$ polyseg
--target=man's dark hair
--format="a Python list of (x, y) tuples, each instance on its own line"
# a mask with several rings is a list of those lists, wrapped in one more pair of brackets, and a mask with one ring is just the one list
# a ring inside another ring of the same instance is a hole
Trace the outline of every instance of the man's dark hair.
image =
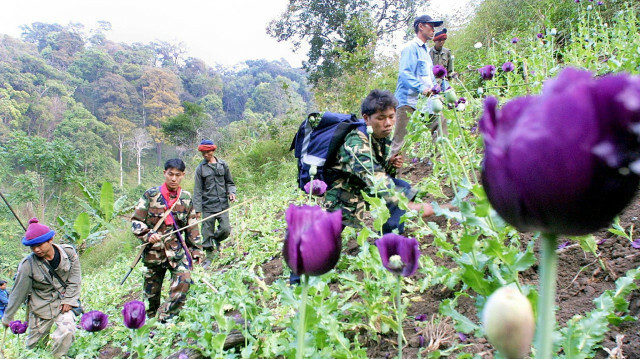
[(367, 97), (363, 101), (361, 107), (361, 114), (369, 116), (376, 113), (376, 112), (383, 111), (389, 108), (394, 108), (399, 104), (391, 92), (384, 90), (380, 90), (376, 89), (371, 91)]
[(8, 282), (4, 280), (0, 280), (0, 286), (1, 286), (7, 283)]
[(170, 159), (166, 161), (164, 167), (165, 171), (171, 168), (174, 168), (180, 171), (184, 172), (186, 168), (186, 166), (184, 162), (180, 159), (174, 158), (175, 159)]

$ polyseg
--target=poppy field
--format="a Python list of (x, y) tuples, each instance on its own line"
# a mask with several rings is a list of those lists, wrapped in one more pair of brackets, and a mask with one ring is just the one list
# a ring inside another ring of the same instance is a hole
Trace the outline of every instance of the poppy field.
[[(305, 193), (297, 189), (294, 159), (279, 168), (280, 181), (247, 191), (246, 198), (257, 198), (231, 214), (232, 234), (209, 269), (196, 267), (186, 305), (176, 317), (163, 324), (140, 315), (138, 300), (143, 300), (141, 281), (143, 266), (136, 267), (127, 283), (119, 285), (131, 259), (123, 255), (83, 277), (82, 298), (86, 313), (69, 355), (75, 358), (470, 358), (640, 358), (640, 290), (640, 241), (636, 233), (640, 216), (640, 204), (636, 196), (640, 171), (640, 38), (636, 13), (622, 8), (608, 24), (599, 17), (599, 3), (583, 1), (581, 18), (567, 35), (550, 26), (476, 46), (482, 60), (451, 81), (449, 90), (434, 89), (430, 101), (440, 103), (447, 130), (433, 134), (424, 122), (423, 99), (408, 126), (405, 165), (397, 175), (419, 189), (417, 198), (433, 203), (436, 216), (424, 219), (413, 210), (404, 214), (405, 234), (381, 236), (382, 226), (390, 214), (381, 197), (366, 197), (370, 211), (361, 230), (347, 227), (340, 231), (340, 217), (317, 208), (327, 187), (311, 183)], [(45, 349), (23, 350), (24, 336), (8, 333), (4, 339), (4, 357), (49, 357)], [(136, 244), (123, 221), (122, 232), (112, 239)], [(290, 273), (302, 274), (300, 285), (289, 285)]]

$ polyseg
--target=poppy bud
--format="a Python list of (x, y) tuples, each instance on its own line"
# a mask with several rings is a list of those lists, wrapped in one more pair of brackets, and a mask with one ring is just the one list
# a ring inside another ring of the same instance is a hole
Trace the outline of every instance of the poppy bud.
[(446, 91), (445, 91), (444, 95), (446, 103), (450, 104), (455, 103), (458, 99), (454, 89), (452, 88), (450, 88)]
[(535, 330), (535, 325), (532, 307), (529, 301), (517, 288), (509, 287), (502, 287), (494, 292), (488, 299), (483, 310), (482, 317), (485, 332), (490, 343), (504, 356), (508, 359), (519, 359), (524, 357), (529, 353)]
[(294, 274), (299, 275), (305, 274), (315, 276), (324, 274), (331, 270), (338, 262), (340, 255), (342, 243), (341, 235), (342, 229), (342, 211), (327, 212), (318, 206), (296, 206), (292, 204), (286, 211), (285, 216), (288, 228), (283, 248), (283, 257)]
[(134, 300), (133, 301), (127, 302), (124, 306), (122, 312), (124, 319), (124, 323), (127, 328), (132, 329), (138, 329), (142, 327), (145, 323), (146, 319), (146, 312), (144, 303), (140, 301)]
[(366, 129), (368, 135), (370, 135), (374, 133), (372, 126), (367, 126)]
[(432, 100), (431, 107), (432, 111), (434, 114), (439, 113), (442, 111), (443, 107), (443, 105), (439, 97), (433, 97)]
[(310, 165), (309, 173), (312, 179), (317, 173), (317, 166), (313, 165), (311, 167)]

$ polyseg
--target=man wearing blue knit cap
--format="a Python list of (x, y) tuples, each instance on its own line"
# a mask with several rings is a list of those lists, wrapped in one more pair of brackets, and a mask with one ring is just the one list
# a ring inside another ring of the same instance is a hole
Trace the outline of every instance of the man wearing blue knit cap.
[(21, 243), (30, 247), (33, 253), (24, 258), (18, 267), (15, 282), (8, 305), (2, 318), (2, 325), (8, 327), (19, 307), (28, 298), (29, 317), (28, 322), (29, 331), (26, 341), (27, 348), (31, 348), (41, 341), (46, 345), (51, 329), (55, 323), (56, 328), (51, 335), (51, 352), (54, 357), (59, 358), (66, 355), (75, 337), (76, 323), (76, 311), (79, 315), (79, 301), (81, 285), (81, 272), (79, 258), (74, 248), (69, 245), (52, 243), (55, 232), (45, 225), (39, 224), (37, 218), (32, 218)]
[[(217, 147), (212, 140), (204, 139), (197, 148), (202, 153), (203, 161), (196, 167), (193, 202), (197, 218), (206, 218), (229, 208), (229, 202), (236, 201), (236, 188), (227, 163), (213, 154)], [(229, 236), (231, 229), (229, 217), (229, 213), (225, 212), (204, 222), (202, 227), (203, 248), (207, 254), (202, 266), (206, 269), (210, 266), (215, 252), (219, 247), (221, 242)], [(216, 221), (218, 225), (215, 229)]]

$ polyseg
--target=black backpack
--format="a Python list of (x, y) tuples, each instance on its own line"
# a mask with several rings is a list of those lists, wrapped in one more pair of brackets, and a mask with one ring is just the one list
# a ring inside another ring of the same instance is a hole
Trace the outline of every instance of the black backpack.
[(301, 124), (292, 142), (290, 150), (295, 150), (295, 156), (298, 160), (298, 184), (299, 188), (304, 190), (304, 185), (312, 179), (309, 171), (312, 165), (317, 166), (317, 172), (314, 178), (322, 180), (329, 185), (336, 179), (326, 172), (332, 165), (336, 155), (346, 136), (350, 132), (356, 128), (366, 134), (366, 125), (363, 119), (358, 119), (354, 114), (341, 114), (328, 112), (324, 112), (318, 122), (319, 113), (311, 113)]

